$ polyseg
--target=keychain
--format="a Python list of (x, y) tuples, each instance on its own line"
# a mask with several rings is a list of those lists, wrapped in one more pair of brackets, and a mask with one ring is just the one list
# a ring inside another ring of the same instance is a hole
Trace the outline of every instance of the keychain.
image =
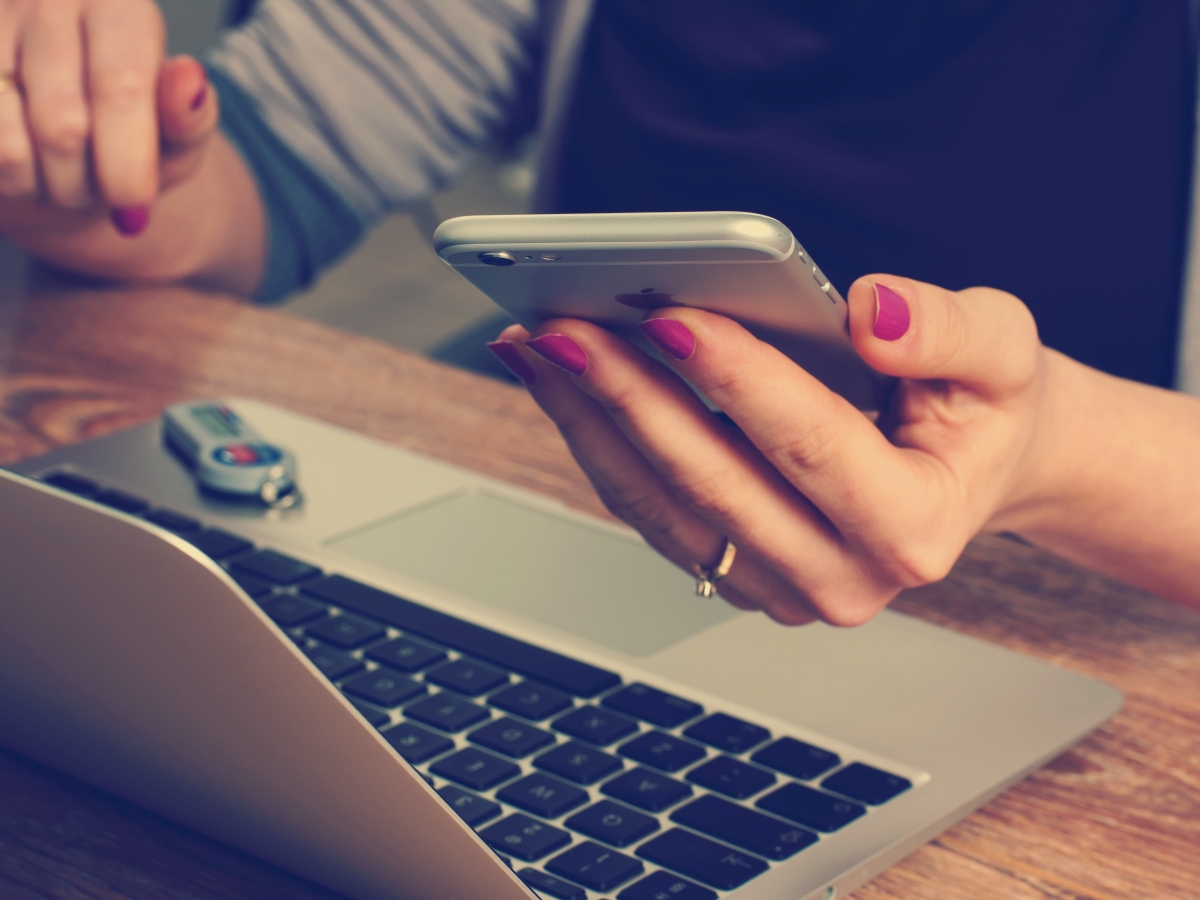
[(273, 509), (287, 509), (300, 499), (294, 456), (290, 452), (266, 442), (226, 405), (217, 401), (196, 401), (170, 406), (163, 414), (164, 438), (172, 448), (185, 459), (200, 487), (220, 493), (257, 498)]

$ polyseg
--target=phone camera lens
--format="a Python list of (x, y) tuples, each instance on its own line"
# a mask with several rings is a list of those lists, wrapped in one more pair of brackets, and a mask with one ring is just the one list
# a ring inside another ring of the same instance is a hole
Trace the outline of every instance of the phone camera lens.
[(514, 265), (517, 259), (512, 254), (504, 252), (487, 252), (478, 254), (479, 261), (486, 265), (506, 267)]

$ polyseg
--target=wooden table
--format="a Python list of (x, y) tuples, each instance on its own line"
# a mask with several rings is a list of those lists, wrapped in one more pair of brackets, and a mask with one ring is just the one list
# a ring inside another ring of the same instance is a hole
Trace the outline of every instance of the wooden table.
[[(940, 900), (1130, 900), (1134, 898), (1200, 898), (1200, 616), (1010, 541), (989, 537), (975, 541), (946, 582), (901, 596), (895, 605), (908, 613), (1108, 681), (1126, 693), (1126, 708), (1105, 728), (853, 895), (858, 900), (933, 898)], [(149, 420), (171, 402), (199, 396), (241, 395), (259, 398), (564, 499), (584, 510), (604, 514), (552, 428), (523, 392), (363, 339), (227, 299), (179, 289), (104, 290), (42, 276), (26, 280), (9, 265), (0, 276), (0, 464)], [(8, 900), (118, 900), (122, 898), (318, 898), (328, 892), (13, 754), (0, 751), (0, 896)]]

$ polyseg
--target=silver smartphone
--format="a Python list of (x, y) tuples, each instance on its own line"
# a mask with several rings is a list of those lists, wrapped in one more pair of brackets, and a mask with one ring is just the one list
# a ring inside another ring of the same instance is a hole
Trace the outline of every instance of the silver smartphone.
[(593, 321), (652, 351), (637, 325), (651, 309), (686, 305), (728, 316), (774, 346), (865, 412), (883, 408), (891, 383), (861, 361), (848, 337), (846, 302), (784, 224), (767, 216), (741, 212), (645, 213), (470, 216), (445, 220), (433, 235), (438, 256), (522, 324), (531, 329), (549, 318), (570, 317)]

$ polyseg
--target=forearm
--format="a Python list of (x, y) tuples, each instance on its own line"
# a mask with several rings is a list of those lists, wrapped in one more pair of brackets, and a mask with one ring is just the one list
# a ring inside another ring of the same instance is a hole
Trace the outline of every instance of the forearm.
[(1200, 608), (1200, 399), (1108, 376), (1047, 350), (1048, 371), (1044, 437), (1034, 449), (1038, 457), (1033, 482), (1044, 486), (1016, 513), (1014, 530), (1053, 552), (1168, 598)]
[(266, 242), (265, 216), (256, 185), (236, 149), (221, 135), (215, 136), (193, 176), (162, 194), (153, 208), (148, 229), (135, 239), (123, 237), (114, 229), (105, 212), (81, 214), (69, 222), (59, 210), (16, 209), (4, 215), (9, 221), (0, 223), (7, 237), (29, 252), (72, 271), (113, 280), (163, 282), (191, 280), (244, 295), (252, 294), (262, 277)]

